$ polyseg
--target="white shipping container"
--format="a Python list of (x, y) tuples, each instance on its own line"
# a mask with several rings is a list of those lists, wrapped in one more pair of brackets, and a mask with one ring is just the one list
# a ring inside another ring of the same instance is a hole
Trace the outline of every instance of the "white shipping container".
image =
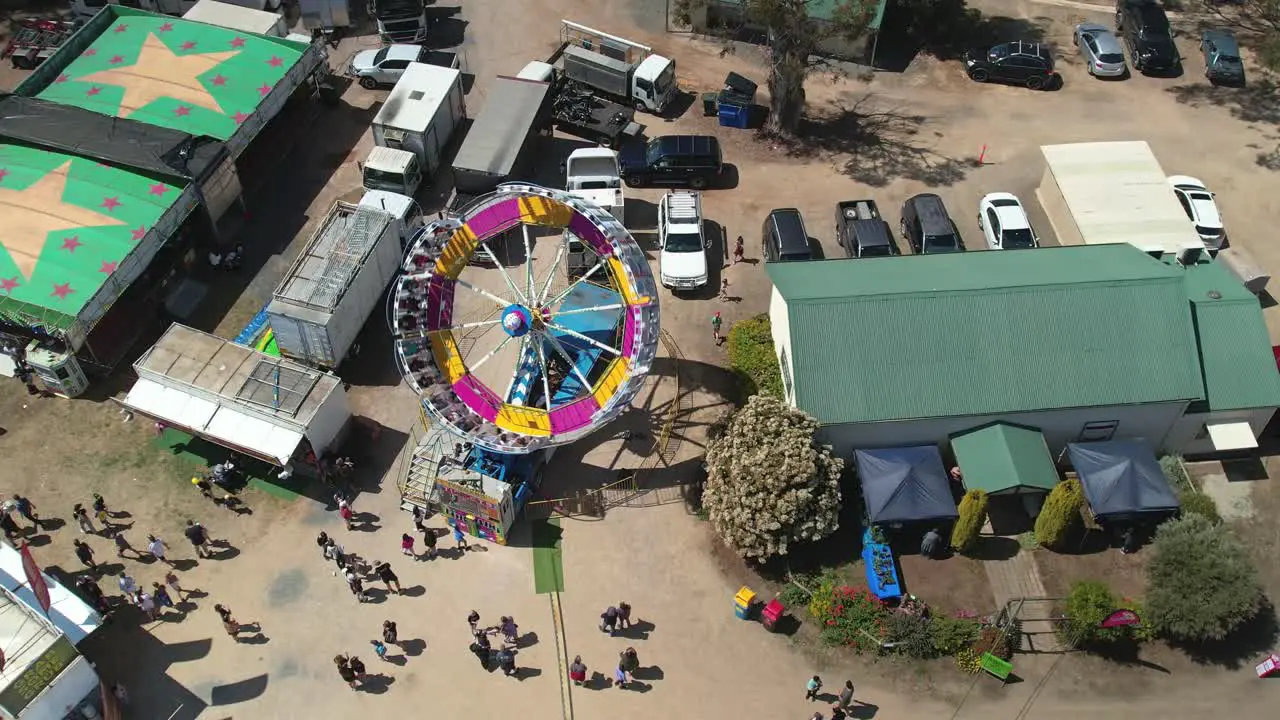
[(289, 34), (287, 24), (281, 13), (265, 11), (260, 6), (256, 9), (234, 0), (200, 0), (183, 15), (183, 19), (194, 21), (240, 31), (282, 38)]
[(281, 282), (267, 307), (268, 318), (281, 354), (318, 367), (333, 368), (340, 363), (381, 298), (385, 289), (398, 270), (401, 258), (401, 244), (397, 223), (391, 215), (376, 209), (337, 202)]
[(410, 63), (372, 122), (374, 145), (413, 152), (418, 158), (424, 174), (429, 177), (434, 175), (440, 164), (443, 152), (466, 113), (460, 70), (419, 63)]

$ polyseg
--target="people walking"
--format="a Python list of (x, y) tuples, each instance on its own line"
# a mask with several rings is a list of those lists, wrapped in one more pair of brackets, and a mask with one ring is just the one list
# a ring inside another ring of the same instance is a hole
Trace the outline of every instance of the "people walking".
[(628, 674), (633, 676), (635, 671), (639, 669), (640, 665), (637, 652), (634, 647), (629, 647), (620, 653), (620, 664)]
[(604, 632), (608, 632), (611, 636), (614, 635), (619, 614), (617, 608), (613, 606), (609, 606), (601, 615), (600, 631)]
[(375, 562), (374, 568), (374, 572), (386, 585), (389, 593), (393, 590), (398, 594), (402, 594), (402, 590), (398, 580), (398, 576), (393, 572), (389, 563), (383, 562)]
[(345, 573), (345, 577), (351, 591), (356, 597), (359, 602), (365, 602), (368, 598), (363, 583), (353, 571), (349, 570)]
[(198, 556), (202, 558), (209, 558), (209, 552), (207, 545), (210, 539), (207, 531), (203, 525), (193, 520), (188, 520), (184, 534), (193, 546)]
[(357, 657), (353, 656), (348, 659), (348, 664), (351, 670), (354, 674), (357, 680), (363, 683), (366, 676), (366, 668), (363, 662)]
[(323, 557), (327, 560), (331, 559), (327, 547), (330, 541), (330, 539), (326, 532), (322, 531), (317, 535), (316, 543), (320, 550)]
[(736, 240), (732, 255), (733, 255), (733, 264), (737, 264), (743, 261), (745, 252), (743, 236), (739, 235)]
[(166, 558), (166, 553), (168, 549), (167, 543), (153, 535), (148, 535), (148, 551), (154, 558), (171, 566), (174, 563)]
[(626, 671), (621, 664), (615, 668), (614, 675), (614, 683), (616, 688), (621, 689), (625, 689), (628, 678)]
[(576, 656), (570, 666), (569, 673), (571, 679), (575, 685), (581, 686), (586, 681), (587, 667), (582, 661), (581, 656)]
[(109, 613), (110, 609), (104, 594), (96, 581), (91, 577), (86, 575), (76, 579), (75, 586), (80, 592), (83, 598), (92, 605), (99, 614), (105, 616)]
[(165, 584), (176, 593), (180, 601), (185, 601), (189, 591), (185, 590), (181, 587), (179, 577), (170, 569), (165, 576)]
[(818, 675), (814, 675), (806, 684), (806, 691), (805, 700), (815, 700), (822, 687), (822, 681)]
[(386, 644), (399, 646), (397, 624), (391, 620), (385, 620), (382, 626), (382, 639)]
[(347, 530), (351, 530), (354, 515), (352, 509), (345, 501), (340, 502), (339, 513)]
[(154, 598), (157, 608), (174, 608), (175, 605), (165, 586), (158, 582), (152, 582), (152, 597)]
[(423, 528), (424, 558), (430, 560), (435, 558), (437, 553), (437, 538), (434, 530), (427, 528)]
[(414, 525), (416, 530), (425, 535), (431, 531), (425, 526), (426, 512), (422, 507), (415, 505), (412, 511)]
[(0, 529), (2, 529), (7, 539), (14, 542), (21, 533), (21, 530), (11, 516), (9, 511), (5, 510), (0, 510)]
[(351, 669), (347, 658), (342, 655), (338, 655), (333, 659), (340, 677), (352, 690), (357, 689), (357, 682), (355, 674)]
[(465, 536), (461, 528), (455, 525), (453, 532), (453, 536), (457, 547), (461, 548), (464, 552), (469, 551), (469, 546)]
[(841, 690), (838, 696), (839, 706), (844, 709), (848, 709), (853, 701), (854, 687), (852, 681), (846, 680), (845, 686)]
[(381, 640), (375, 638), (371, 643), (377, 656), (381, 660), (386, 661), (387, 648), (385, 643)]
[(845, 720), (848, 716), (846, 710), (838, 703), (836, 703), (831, 706), (831, 711), (830, 720)]
[(491, 649), (486, 640), (482, 635), (477, 635), (468, 648), (477, 658), (482, 668), (487, 670), (489, 662)]
[(618, 625), (619, 629), (632, 627), (631, 614), (632, 607), (625, 601), (620, 601), (617, 607), (618, 613)]
[(76, 521), (81, 533), (84, 534), (95, 534), (96, 530), (93, 525), (86, 510), (82, 504), (77, 503), (73, 507), (73, 517)]
[(97, 570), (97, 565), (93, 558), (93, 550), (88, 544), (79, 539), (73, 540), (75, 554), (82, 564), (91, 569)]
[(720, 331), (722, 326), (722, 320), (720, 311), (716, 311), (711, 320), (711, 324), (713, 332), (713, 339), (718, 346), (721, 341)]
[(38, 531), (41, 529), (39, 518), (35, 511), (35, 505), (27, 498), (18, 494), (13, 494), (12, 500), (17, 511), (23, 518), (32, 523), (32, 527)]
[(122, 531), (115, 531), (113, 535), (113, 540), (117, 550), (117, 556), (123, 558), (126, 552), (130, 552), (134, 554), (135, 558), (139, 559), (143, 556), (138, 550), (132, 547)]
[(121, 571), (118, 575), (118, 579), (117, 583), (119, 588), (129, 601), (133, 603), (133, 596), (137, 589), (137, 584), (135, 580), (125, 572)]
[(155, 621), (157, 614), (157, 607), (155, 602), (153, 596), (140, 589), (136, 592), (135, 601), (138, 606), (146, 615), (149, 621)]
[(509, 648), (504, 647), (497, 652), (497, 659), (500, 667), (505, 676), (511, 677), (516, 676), (518, 672), (515, 661), (515, 652)]
[(407, 556), (416, 558), (414, 551), (414, 537), (406, 532), (402, 534), (401, 542), (402, 554)]
[(518, 634), (518, 627), (511, 616), (502, 616), (500, 620), (499, 629), (503, 635), (505, 642), (513, 646), (517, 644)]
[(220, 616), (225, 631), (234, 641), (239, 642), (240, 625), (234, 618), (230, 610), (220, 604), (215, 604), (214, 609)]
[(99, 521), (105, 523), (104, 517), (112, 517), (115, 515), (110, 512), (102, 495), (98, 493), (92, 493), (93, 500), (91, 505), (94, 512), (98, 517)]
[(467, 618), (470, 628), (470, 630), (473, 635), (477, 632), (480, 615), (476, 610), (472, 610), (469, 614)]

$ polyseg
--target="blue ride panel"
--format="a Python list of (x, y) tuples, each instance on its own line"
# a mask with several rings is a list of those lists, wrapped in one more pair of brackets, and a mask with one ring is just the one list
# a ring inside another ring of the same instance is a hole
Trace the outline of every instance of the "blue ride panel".
[[(557, 324), (605, 344), (612, 344), (623, 310), (619, 309), (564, 315), (554, 320)], [(563, 300), (558, 312), (618, 304), (622, 302), (617, 292), (585, 282), (578, 284), (570, 294)], [(570, 334), (554, 330), (552, 334), (560, 344), (575, 360), (574, 364), (582, 375), (590, 380), (591, 372), (604, 351)], [(570, 372), (553, 392), (552, 406), (570, 402), (590, 390), (583, 388), (576, 374)], [(554, 352), (553, 348), (547, 348), (547, 352)]]

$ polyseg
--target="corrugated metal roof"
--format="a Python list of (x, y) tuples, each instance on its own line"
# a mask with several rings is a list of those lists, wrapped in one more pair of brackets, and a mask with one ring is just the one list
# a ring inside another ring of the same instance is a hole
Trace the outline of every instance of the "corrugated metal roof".
[(1181, 268), (1164, 264), (1127, 245), (1114, 245), (795, 263), (771, 263), (766, 268), (788, 306), (797, 406), (827, 424), (1008, 413), (1060, 408), (1193, 400), (1204, 396)]
[(1006, 423), (996, 423), (953, 436), (950, 442), (966, 488), (983, 490), (989, 494), (1024, 488), (1049, 491), (1061, 480), (1042, 434), (1039, 430)]
[(1280, 407), (1280, 372), (1270, 348), (1271, 343), (1258, 300), (1219, 262), (1189, 267), (1185, 273), (1185, 290), (1192, 304), (1208, 408), (1213, 411), (1255, 408)]
[(1130, 243), (1144, 250), (1176, 254), (1187, 249), (1203, 249), (1203, 244), (1167, 183), (1165, 173), (1147, 143), (1138, 141), (1083, 143), (1042, 146), (1041, 151), (1083, 239), (1086, 244)]

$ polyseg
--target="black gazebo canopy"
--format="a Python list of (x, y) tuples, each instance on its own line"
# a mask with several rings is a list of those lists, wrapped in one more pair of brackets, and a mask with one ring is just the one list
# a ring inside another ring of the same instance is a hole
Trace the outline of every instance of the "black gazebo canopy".
[(1180, 506), (1180, 502), (1168, 483), (1152, 450), (1140, 441), (1122, 440), (1104, 442), (1068, 444), (1068, 453), (1094, 515), (1102, 519), (1143, 514), (1174, 513)]
[(897, 523), (936, 520), (954, 520), (958, 515), (940, 453), (935, 445), (855, 451), (855, 458), (870, 524)]

